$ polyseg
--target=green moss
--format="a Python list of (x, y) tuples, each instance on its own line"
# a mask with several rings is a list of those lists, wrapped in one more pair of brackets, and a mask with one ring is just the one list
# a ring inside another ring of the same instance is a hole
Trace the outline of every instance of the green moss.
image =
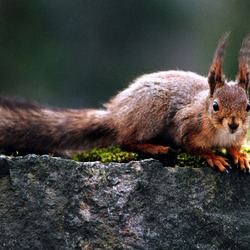
[(133, 152), (124, 151), (117, 147), (107, 147), (105, 148), (99, 148), (84, 152), (79, 153), (75, 155), (74, 154), (73, 160), (82, 162), (85, 161), (100, 161), (104, 163), (109, 162), (128, 162), (134, 160), (138, 160), (142, 159), (140, 154)]
[[(174, 166), (177, 167), (198, 167), (209, 166), (207, 162), (203, 159), (199, 158), (201, 157), (194, 156), (180, 150), (177, 154), (176, 157)], [(214, 154), (222, 156), (226, 158), (227, 158), (227, 153), (226, 149), (222, 149), (218, 150), (215, 150)], [(242, 146), (242, 151), (248, 154), (249, 156), (250, 152), (250, 146), (246, 145)], [(250, 161), (250, 158), (249, 159)]]
[[(92, 150), (84, 152), (79, 153), (75, 155), (74, 154), (73, 160), (83, 162), (95, 161), (99, 161), (104, 163), (111, 162), (128, 162), (134, 160), (139, 160), (147, 158), (149, 158), (144, 155), (133, 152), (123, 151), (121, 148), (117, 147), (107, 147), (105, 148), (96, 148)], [(173, 160), (171, 165), (175, 167), (182, 167), (187, 166), (194, 167), (199, 167), (203, 166), (207, 164), (206, 161), (203, 160), (198, 157), (190, 155), (187, 153), (180, 151), (179, 150), (176, 154), (172, 155)], [(161, 158), (165, 158), (163, 157), (161, 156)], [(164, 159), (160, 160), (164, 161)], [(167, 158), (169, 157), (164, 157)]]
[(180, 151), (177, 152), (176, 158), (174, 162), (174, 167), (201, 167), (208, 166), (207, 162), (203, 159), (199, 158), (201, 157), (194, 156), (180, 150)]
[[(118, 147), (108, 147), (104, 148), (98, 148), (88, 151), (79, 153), (74, 155), (73, 160), (83, 162), (95, 161), (99, 161), (104, 163), (111, 162), (125, 162), (141, 160), (149, 157), (145, 156), (147, 155), (140, 154), (133, 152), (125, 151)], [(208, 164), (205, 160), (200, 158), (196, 156), (191, 155), (181, 150), (179, 150), (170, 158), (174, 158), (166, 164), (175, 167), (201, 167), (208, 166)], [(226, 157), (226, 150), (222, 149), (215, 152), (218, 156), (219, 155)], [(250, 146), (243, 145), (242, 150), (250, 155)], [(158, 159), (166, 163), (164, 158), (168, 159), (168, 156), (162, 156)]]
[[(118, 147), (108, 147), (104, 148), (96, 148), (92, 150), (84, 152), (79, 153), (75, 155), (74, 154), (73, 160), (82, 162), (95, 161), (99, 161), (104, 163), (111, 162), (128, 162), (133, 160), (135, 161), (144, 159), (149, 157), (145, 155), (132, 152), (125, 151)], [(203, 160), (198, 157), (190, 155), (187, 153), (180, 151), (179, 151), (170, 157), (172, 158), (171, 163), (167, 163), (167, 165), (172, 165), (175, 167), (185, 167), (183, 166), (198, 167), (205, 166), (207, 163)], [(164, 158), (169, 158), (161, 155), (160, 160), (164, 162)]]
[(249, 156), (250, 152), (250, 146), (248, 145), (243, 145), (242, 147), (242, 151), (248, 154)]

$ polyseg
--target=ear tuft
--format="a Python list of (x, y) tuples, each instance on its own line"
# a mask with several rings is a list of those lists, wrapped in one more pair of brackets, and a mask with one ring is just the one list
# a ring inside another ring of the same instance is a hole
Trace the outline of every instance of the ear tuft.
[(225, 82), (225, 78), (222, 72), (222, 68), (224, 59), (225, 51), (227, 45), (228, 39), (230, 32), (225, 32), (219, 41), (217, 48), (215, 52), (212, 64), (210, 67), (209, 73), (208, 76), (208, 81), (210, 89), (210, 96), (212, 97), (215, 90), (215, 89), (223, 86)]
[(237, 77), (238, 84), (246, 91), (246, 93), (248, 92), (249, 82), (249, 76), (250, 72), (249, 68), (250, 52), (250, 34), (248, 34), (243, 41), (242, 44), (241, 48), (239, 52), (239, 58), (238, 56), (239, 66), (239, 71)]

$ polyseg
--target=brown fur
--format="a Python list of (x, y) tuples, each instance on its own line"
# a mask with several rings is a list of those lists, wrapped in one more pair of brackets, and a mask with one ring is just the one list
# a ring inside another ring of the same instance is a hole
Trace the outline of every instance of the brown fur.
[[(223, 59), (228, 36), (227, 32), (219, 42), (209, 72), (208, 79), (191, 72), (177, 71), (171, 71), (161, 72), (144, 75), (137, 79), (126, 89), (119, 93), (106, 104), (103, 110), (85, 109), (80, 110), (62, 109), (51, 109), (34, 104), (0, 98), (0, 147), (4, 150), (16, 150), (29, 152), (50, 153), (66, 156), (70, 156), (76, 152), (99, 146), (118, 145), (154, 155), (168, 153), (170, 147), (183, 147), (189, 152), (197, 155), (207, 160), (211, 167), (217, 166), (221, 171), (225, 171), (228, 164), (225, 159), (214, 154), (211, 148), (225, 147), (235, 163), (239, 163), (241, 170), (249, 170), (249, 165), (245, 154), (239, 151), (246, 138), (248, 127), (248, 117), (247, 110), (248, 98), (247, 94), (249, 73), (249, 36), (244, 40), (239, 55), (239, 72), (236, 82), (227, 82), (222, 72)], [(218, 106), (218, 110), (214, 110), (215, 101)]]

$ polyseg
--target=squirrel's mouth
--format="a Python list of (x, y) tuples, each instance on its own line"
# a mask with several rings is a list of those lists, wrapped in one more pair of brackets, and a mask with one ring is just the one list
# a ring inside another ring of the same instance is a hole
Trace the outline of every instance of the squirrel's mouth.
[(236, 133), (237, 129), (235, 130), (229, 130), (230, 134), (232, 134)]

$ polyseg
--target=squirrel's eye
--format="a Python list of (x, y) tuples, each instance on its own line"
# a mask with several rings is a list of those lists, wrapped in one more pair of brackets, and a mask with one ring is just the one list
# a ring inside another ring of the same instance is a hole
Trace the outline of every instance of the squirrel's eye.
[[(213, 109), (214, 111), (218, 111), (219, 110), (219, 106), (217, 102), (215, 100), (213, 103)], [(250, 107), (249, 105), (249, 109), (250, 111)]]
[(246, 111), (249, 112), (250, 110), (250, 102), (247, 103)]

